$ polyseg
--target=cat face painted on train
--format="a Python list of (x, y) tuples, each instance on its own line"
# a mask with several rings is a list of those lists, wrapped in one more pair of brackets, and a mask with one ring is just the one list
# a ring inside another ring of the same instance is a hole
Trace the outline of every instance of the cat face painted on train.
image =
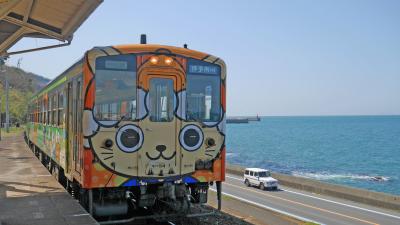
[[(157, 60), (165, 62), (172, 60), (171, 65), (177, 64), (171, 70), (162, 74), (150, 65), (153, 58), (149, 57), (142, 65), (141, 69), (137, 69), (136, 60), (130, 59), (133, 55), (127, 56), (119, 55), (100, 57), (96, 61), (96, 103), (93, 109), (84, 111), (85, 136), (84, 143), (86, 147), (92, 149), (99, 163), (110, 170), (124, 176), (131, 176), (161, 178), (179, 176), (192, 173), (196, 170), (210, 169), (224, 146), (225, 130), (224, 124), (225, 115), (221, 107), (215, 107), (211, 110), (211, 104), (221, 104), (210, 93), (219, 91), (219, 76), (213, 80), (205, 80), (203, 86), (199, 85), (187, 91), (187, 76), (176, 58), (165, 56), (157, 56)], [(207, 115), (199, 111), (194, 111), (196, 104), (205, 104), (205, 107), (209, 107)], [(197, 117), (201, 114), (210, 119), (203, 121)], [(189, 103), (188, 99), (195, 102)], [(120, 96), (124, 96), (122, 100)]]

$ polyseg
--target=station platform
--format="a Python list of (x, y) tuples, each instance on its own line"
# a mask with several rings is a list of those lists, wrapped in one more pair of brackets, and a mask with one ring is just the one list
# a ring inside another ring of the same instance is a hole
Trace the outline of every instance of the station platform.
[(39, 161), (25, 143), (22, 133), (20, 134), (1, 138), (0, 145), (0, 225), (60, 225), (64, 224), (69, 225), (94, 225), (98, 224), (81, 206), (76, 200), (74, 200)]

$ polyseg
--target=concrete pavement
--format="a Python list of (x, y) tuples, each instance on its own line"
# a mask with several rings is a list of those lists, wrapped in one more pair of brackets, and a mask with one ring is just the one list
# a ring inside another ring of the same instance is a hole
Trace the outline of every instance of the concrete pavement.
[(83, 225), (81, 224), (93, 225), (98, 224), (80, 205), (76, 200), (74, 200), (38, 160), (27, 146), (22, 135), (3, 137), (0, 143), (0, 224), (3, 225), (29, 225), (61, 225), (65, 224), (70, 225)]

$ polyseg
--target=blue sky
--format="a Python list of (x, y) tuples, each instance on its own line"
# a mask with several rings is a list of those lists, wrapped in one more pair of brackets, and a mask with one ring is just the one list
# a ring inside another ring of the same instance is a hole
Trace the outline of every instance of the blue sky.
[[(9, 64), (15, 65), (18, 59), (22, 58), (21, 68), (50, 78), (54, 78), (81, 57), (85, 50), (98, 46), (133, 43), (138, 43), (140, 33), (147, 33), (149, 43), (153, 43), (180, 46), (187, 42), (190, 48), (213, 54), (224, 59), (228, 66), (228, 115), (355, 115), (400, 114), (400, 1), (337, 0), (327, 1), (268, 1), (264, 0), (252, 1), (213, 1), (209, 0), (195, 1), (174, 0), (164, 1), (138, 1), (122, 0), (116, 1), (106, 0), (76, 32), (71, 46), (62, 48), (14, 56), (9, 60)], [(30, 40), (26, 39), (16, 45), (12, 50), (42, 46), (50, 42), (40, 40)]]

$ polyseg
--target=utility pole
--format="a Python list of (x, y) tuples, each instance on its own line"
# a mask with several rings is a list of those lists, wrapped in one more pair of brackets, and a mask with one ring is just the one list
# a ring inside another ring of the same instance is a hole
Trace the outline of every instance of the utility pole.
[(6, 132), (9, 133), (9, 84), (7, 78), (5, 78), (6, 94), (6, 119), (5, 123), (6, 127), (4, 128), (6, 128)]
[(1, 142), (1, 137), (2, 123), (2, 96), (0, 96), (0, 140)]
[[(2, 96), (0, 96), (0, 139), (1, 141), (1, 137), (2, 123)], [(0, 57), (0, 72), (3, 72), (3, 67), (5, 63), (4, 61), (6, 60), (2, 57)]]

